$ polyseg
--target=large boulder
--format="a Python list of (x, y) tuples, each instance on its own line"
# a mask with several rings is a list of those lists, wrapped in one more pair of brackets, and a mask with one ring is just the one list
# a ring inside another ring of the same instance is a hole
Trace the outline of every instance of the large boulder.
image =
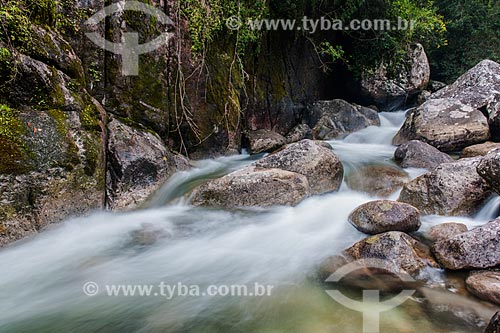
[(412, 140), (419, 140), (427, 143), (445, 152), (460, 150), (468, 146), (487, 141), (490, 137), (490, 133), (487, 119), (480, 111), (457, 100), (451, 99), (432, 99), (410, 112), (403, 126), (393, 140), (393, 144), (400, 145)]
[(277, 169), (267, 168), (260, 168), (253, 166), (248, 167), (202, 185), (195, 189), (192, 194), (192, 204), (198, 206), (205, 206), (223, 208), (228, 208), (250, 206), (262, 206), (295, 205), (310, 195), (310, 188), (306, 177), (298, 173)]
[(452, 84), (434, 93), (431, 98), (436, 99), (450, 98), (457, 99), (462, 103), (474, 108), (479, 109), (485, 107), (493, 96), (496, 94), (500, 94), (500, 64), (489, 60), (483, 60), (478, 64), (460, 77)]
[(483, 177), (486, 181), (496, 192), (500, 194), (500, 148), (491, 151), (487, 156), (483, 157), (477, 167), (477, 171), (481, 177)]
[(287, 139), (280, 134), (270, 130), (260, 129), (262, 130), (251, 131), (246, 134), (246, 139), (248, 143), (248, 149), (251, 154), (256, 154), (266, 152), (271, 152), (281, 147), (286, 144)]
[(415, 44), (408, 50), (405, 61), (399, 68), (393, 68), (389, 69), (390, 66), (385, 63), (380, 64), (376, 70), (363, 72), (361, 83), (362, 92), (368, 100), (373, 102), (378, 106), (385, 110), (391, 110), (396, 109), (405, 104), (411, 98), (416, 95), (428, 85), (430, 77), (430, 66), (424, 48), (419, 44)]
[(310, 109), (310, 125), (313, 130), (313, 138), (323, 140), (340, 138), (344, 137), (351, 133), (355, 132), (370, 126), (380, 126), (380, 120), (377, 111), (369, 108), (349, 103), (343, 100), (338, 99), (330, 101), (320, 101), (313, 103)]
[(495, 270), (491, 271), (482, 271), (472, 272), (466, 280), (466, 285), (468, 290), (473, 294), (479, 298), (500, 305), (500, 272)]
[(422, 214), (437, 214), (451, 216), (468, 216), (476, 213), (491, 193), (490, 188), (484, 179), (477, 173), (476, 169), (480, 159), (463, 159), (456, 162), (444, 164), (404, 185), (398, 200), (409, 204), (419, 209)]
[(497, 219), (484, 225), (446, 239), (441, 240), (435, 243), (432, 249), (437, 260), (445, 267), (452, 270), (469, 269), (481, 269), (494, 267), (500, 264), (500, 220)]
[(469, 158), (483, 156), (487, 155), (489, 152), (497, 148), (500, 148), (500, 143), (492, 142), (484, 142), (486, 143), (470, 146), (468, 147), (463, 150), (460, 155), (461, 158)]
[(291, 144), (241, 170), (229, 174), (221, 178), (213, 180), (195, 189), (192, 194), (192, 201), (194, 205), (221, 207), (227, 208), (231, 207), (256, 206), (295, 205), (310, 195), (314, 195), (337, 191), (342, 183), (343, 173), (343, 168), (340, 161), (327, 144), (310, 140), (304, 140), (297, 143)]
[(404, 168), (417, 168), (432, 169), (444, 163), (449, 163), (455, 161), (450, 156), (440, 151), (436, 148), (424, 142), (416, 140), (412, 140), (399, 146), (396, 150), (394, 156), (396, 161)]
[(385, 165), (371, 165), (367, 166), (361, 167), (352, 171), (347, 177), (346, 182), (348, 187), (353, 190), (367, 193), (373, 196), (384, 197), (388, 197), (399, 189), (410, 180), (409, 175), (405, 172), (396, 167)]
[(107, 195), (109, 208), (115, 210), (128, 210), (136, 208), (141, 204), (165, 181), (176, 171), (176, 161), (161, 139), (154, 133), (135, 127), (130, 126), (113, 117), (108, 124), (108, 164)]
[(254, 163), (257, 168), (274, 168), (297, 173), (305, 176), (310, 186), (311, 194), (315, 195), (320, 194), (337, 191), (339, 189), (343, 179), (343, 167), (341, 161), (334, 153), (328, 144), (309, 140), (303, 140), (299, 142), (287, 145), (282, 149)]
[(291, 143), (298, 142), (305, 139), (311, 139), (313, 138), (312, 133), (312, 129), (306, 124), (300, 124), (296, 126), (286, 135), (286, 139), (287, 143)]
[(344, 251), (345, 255), (350, 259), (357, 260), (375, 258), (385, 261), (385, 269), (396, 274), (406, 273), (416, 278), (422, 270), (431, 267), (439, 267), (433, 258), (428, 247), (406, 234), (401, 232), (394, 231), (372, 236), (361, 241)]
[(399, 231), (408, 233), (417, 231), (421, 225), (419, 211), (410, 205), (398, 202), (386, 200), (379, 200), (366, 203), (355, 209), (349, 216), (349, 221), (355, 228), (364, 233), (369, 234), (378, 234), (391, 231)]

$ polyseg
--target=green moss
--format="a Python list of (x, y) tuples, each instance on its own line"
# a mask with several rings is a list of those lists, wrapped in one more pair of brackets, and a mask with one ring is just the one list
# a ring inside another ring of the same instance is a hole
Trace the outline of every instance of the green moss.
[(96, 107), (92, 104), (88, 104), (79, 114), (79, 117), (83, 128), (87, 130), (96, 131), (101, 131), (100, 120), (99, 122), (100, 114)]
[(7, 174), (21, 174), (27, 172), (30, 168), (28, 158), (27, 149), (23, 143), (22, 136), (26, 130), (22, 122), (19, 118), (18, 111), (12, 109), (5, 105), (0, 105), (0, 152), (1, 156), (0, 161), (0, 173)]

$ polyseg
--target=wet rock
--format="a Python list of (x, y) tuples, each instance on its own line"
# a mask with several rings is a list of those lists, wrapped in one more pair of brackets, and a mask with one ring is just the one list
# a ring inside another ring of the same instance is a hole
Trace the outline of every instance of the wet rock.
[(433, 247), (433, 252), (437, 260), (445, 267), (452, 270), (467, 269), (481, 269), (494, 267), (500, 264), (500, 220), (495, 220), (482, 226), (473, 229), (467, 232), (456, 235), (446, 239), (441, 240), (435, 243)]
[(484, 333), (500, 333), (500, 312), (496, 312), (494, 316), (491, 319)]
[(306, 124), (300, 124), (295, 127), (286, 135), (286, 139), (287, 143), (291, 143), (298, 142), (305, 139), (312, 139), (312, 129)]
[(416, 140), (412, 140), (399, 146), (395, 152), (395, 160), (404, 168), (417, 168), (432, 169), (444, 163), (447, 163), (455, 161), (450, 156), (440, 151), (436, 148), (424, 142)]
[(139, 246), (150, 246), (155, 244), (159, 240), (171, 237), (171, 234), (164, 229), (157, 227), (153, 224), (149, 223), (143, 223), (140, 230), (137, 230), (131, 233), (132, 241), (132, 245)]
[(485, 107), (490, 99), (496, 94), (500, 94), (500, 64), (489, 60), (483, 60), (478, 64), (460, 77), (452, 84), (444, 88), (433, 94), (432, 98), (435, 99), (450, 98), (457, 99), (462, 103), (471, 107), (478, 109)]
[(409, 49), (404, 64), (399, 68), (391, 70), (396, 73), (396, 77), (389, 77), (388, 72), (388, 64), (382, 63), (374, 72), (363, 72), (361, 82), (362, 92), (365, 96), (383, 109), (395, 109), (405, 104), (407, 100), (411, 98), (422, 90), (428, 85), (430, 76), (430, 66), (424, 49), (421, 44), (416, 44)]
[(425, 238), (429, 240), (429, 241), (433, 243), (440, 240), (450, 238), (461, 233), (469, 231), (466, 225), (461, 223), (444, 223), (431, 227), (425, 234)]
[(328, 101), (320, 101), (313, 103), (310, 109), (311, 117), (310, 125), (313, 129), (313, 136), (315, 139), (324, 140), (340, 138), (344, 137), (351, 133), (355, 132), (370, 126), (380, 126), (380, 120), (378, 114), (375, 110), (357, 105), (351, 104), (343, 100), (337, 100)]
[(108, 201), (109, 208), (116, 210), (130, 210), (139, 206), (165, 181), (176, 171), (174, 158), (157, 134), (126, 125), (116, 118), (111, 118), (108, 127), (109, 136), (108, 141), (108, 171), (109, 175), (107, 187)]
[(467, 291), (468, 290), (474, 295), (481, 299), (500, 305), (500, 271), (496, 270), (491, 271), (482, 271), (472, 272), (466, 280)]
[(359, 168), (355, 170), (347, 177), (346, 182), (349, 188), (356, 191), (368, 193), (373, 196), (384, 197), (388, 197), (399, 189), (410, 180), (409, 175), (405, 172), (396, 167), (380, 165), (373, 165)]
[(303, 140), (299, 142), (287, 145), (282, 149), (254, 163), (257, 168), (274, 168), (297, 173), (303, 175), (307, 178), (312, 195), (320, 194), (337, 191), (340, 187), (343, 177), (343, 166), (339, 159), (334, 153), (328, 144), (309, 140)]
[(500, 143), (492, 142), (484, 142), (486, 143), (470, 146), (464, 149), (461, 153), (460, 157), (463, 158), (469, 158), (488, 155), (487, 154), (492, 150), (498, 148), (500, 148)]
[(481, 177), (483, 177), (486, 181), (496, 192), (500, 194), (500, 148), (499, 148), (492, 151), (484, 157), (481, 160), (477, 167), (477, 171)]
[(386, 200), (379, 200), (366, 203), (355, 209), (349, 216), (349, 221), (355, 228), (364, 233), (373, 235), (391, 231), (399, 231), (408, 233), (417, 231), (421, 226), (419, 210), (409, 205), (398, 202)]
[(261, 206), (296, 205), (305, 198), (310, 195), (310, 190), (309, 183), (306, 177), (297, 173), (278, 169), (266, 168), (261, 168), (254, 166), (250, 166), (225, 176), (202, 185), (194, 190), (192, 194), (192, 204), (198, 206), (203, 206), (227, 208), (250, 206)]
[(425, 305), (430, 311), (430, 318), (434, 321), (440, 323), (448, 323), (447, 332), (450, 326), (455, 328), (459, 332), (468, 329), (472, 332), (476, 332), (481, 327), (485, 327), (489, 319), (496, 311), (494, 306), (473, 300), (469, 297), (436, 288), (431, 288), (423, 287), (418, 290), (424, 300)]
[(456, 162), (443, 164), (429, 172), (415, 179), (404, 185), (398, 201), (407, 203), (419, 209), (421, 214), (429, 215), (436, 214), (450, 216), (469, 216), (477, 212), (491, 193), (491, 189), (483, 178), (477, 173), (476, 168), (479, 163), (479, 159), (463, 159)]
[(262, 130), (251, 131), (246, 134), (246, 139), (248, 142), (248, 149), (251, 154), (256, 154), (266, 152), (271, 152), (281, 147), (286, 144), (286, 138), (279, 134), (273, 131), (266, 130), (260, 129)]
[(439, 267), (433, 258), (427, 246), (424, 245), (405, 233), (393, 231), (369, 237), (355, 244), (344, 252), (352, 260), (375, 258), (383, 260), (386, 264), (385, 268), (389, 271), (397, 274), (402, 273), (406, 273), (413, 277), (418, 276), (421, 271), (430, 267)]
[(480, 111), (453, 99), (431, 99), (419, 107), (409, 114), (403, 126), (393, 139), (393, 145), (401, 145), (412, 140), (419, 140), (429, 144), (444, 152), (455, 151), (460, 150), (468, 146), (484, 142), (490, 138), (490, 133), (487, 119)]

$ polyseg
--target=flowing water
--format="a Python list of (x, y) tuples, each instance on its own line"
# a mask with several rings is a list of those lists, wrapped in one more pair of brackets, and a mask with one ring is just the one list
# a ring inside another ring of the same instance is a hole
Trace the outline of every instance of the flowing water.
[[(155, 194), (144, 208), (134, 212), (118, 214), (99, 212), (87, 217), (70, 220), (33, 238), (0, 251), (0, 333), (113, 332), (223, 333), (230, 332), (289, 333), (362, 332), (362, 315), (339, 305), (324, 290), (333, 288), (317, 278), (317, 268), (325, 258), (340, 252), (365, 236), (348, 224), (347, 217), (354, 208), (375, 198), (348, 189), (344, 183), (338, 193), (309, 198), (296, 207), (236, 210), (228, 211), (190, 207), (184, 194), (205, 180), (219, 176), (247, 165), (257, 157), (242, 155), (199, 162), (192, 170), (177, 173)], [(441, 296), (430, 293), (427, 298), (413, 297), (401, 306), (381, 314), (380, 332), (481, 332), (478, 323), (492, 313), (490, 309), (444, 288), (438, 305), (446, 305), (446, 312), (428, 300)], [(395, 148), (389, 144), (404, 120), (404, 112), (381, 114), (382, 126), (368, 128), (344, 139), (330, 143), (345, 165), (347, 173), (364, 164), (391, 164)], [(195, 293), (212, 285), (220, 286), (243, 285), (253, 288), (257, 282), (259, 286), (272, 287), (272, 293), (264, 296), (205, 296)], [(108, 296), (106, 285), (150, 285), (156, 287), (149, 296)], [(499, 197), (493, 197), (476, 218), (452, 219), (473, 226), (486, 222), (498, 214)], [(156, 288), (162, 283), (181, 289), (180, 285), (187, 286), (194, 292), (190, 295), (181, 294), (171, 298)], [(468, 304), (481, 318), (458, 319), (454, 310), (458, 304)], [(431, 216), (423, 218), (423, 229), (441, 222), (450, 222), (449, 218)], [(94, 296), (86, 296), (81, 288), (91, 282), (98, 284), (100, 292)], [(436, 282), (446, 287), (444, 273), (436, 269), (434, 273)], [(423, 170), (408, 170), (412, 177), (418, 176)]]

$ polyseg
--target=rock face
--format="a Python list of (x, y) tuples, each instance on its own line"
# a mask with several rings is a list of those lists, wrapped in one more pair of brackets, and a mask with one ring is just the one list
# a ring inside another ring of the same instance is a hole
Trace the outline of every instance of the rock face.
[(382, 165), (374, 165), (370, 166), (362, 167), (352, 172), (347, 177), (346, 182), (349, 188), (356, 191), (368, 193), (373, 196), (388, 197), (399, 189), (410, 180), (409, 174), (395, 167)]
[(378, 114), (375, 110), (357, 105), (351, 104), (343, 100), (334, 100), (330, 101), (323, 101), (315, 102), (310, 108), (311, 119), (310, 124), (313, 130), (313, 136), (315, 139), (324, 140), (340, 138), (344, 137), (351, 133), (355, 132), (370, 126), (380, 126), (380, 120)]
[(457, 81), (433, 94), (432, 98), (437, 99), (450, 98), (457, 99), (462, 103), (471, 107), (478, 109), (485, 107), (494, 94), (500, 94), (500, 64), (489, 60), (483, 60), (478, 64), (460, 77)]
[(390, 110), (395, 109), (406, 103), (407, 100), (417, 94), (428, 85), (430, 77), (430, 66), (424, 48), (419, 44), (415, 44), (408, 52), (406, 62), (402, 67), (394, 70), (396, 74), (394, 78), (389, 78), (387, 65), (383, 63), (373, 72), (363, 74), (361, 85), (363, 93), (378, 106), (385, 110)]
[(463, 159), (456, 162), (444, 164), (404, 185), (398, 200), (409, 204), (419, 209), (422, 214), (437, 214), (451, 216), (473, 215), (481, 206), (491, 193), (490, 188), (484, 179), (477, 173), (476, 168), (479, 162), (479, 159)]
[(443, 223), (432, 227), (427, 231), (425, 235), (428, 240), (434, 243), (435, 242), (442, 239), (450, 238), (461, 233), (469, 231), (466, 225), (461, 223)]
[(327, 145), (308, 140), (303, 141), (285, 146), (284, 148), (241, 170), (237, 171), (218, 179), (213, 180), (195, 189), (192, 194), (192, 204), (197, 205), (228, 208), (232, 207), (255, 206), (295, 205), (310, 195), (321, 194), (338, 190), (341, 184), (343, 176), (343, 168), (339, 159)]
[(477, 167), (477, 171), (496, 192), (500, 194), (500, 148), (492, 151), (482, 159)]
[(428, 248), (423, 244), (406, 234), (401, 232), (389, 232), (369, 237), (355, 244), (350, 248), (345, 250), (345, 254), (350, 258), (355, 260), (373, 258), (384, 260), (387, 265), (386, 269), (397, 274), (400, 273), (406, 273), (415, 277), (424, 269), (430, 267), (438, 267), (438, 265), (432, 257)]
[(385, 200), (369, 202), (358, 207), (349, 215), (349, 221), (355, 228), (364, 233), (373, 235), (391, 231), (399, 231), (408, 233), (417, 231), (421, 226), (419, 210), (409, 205), (398, 202)]
[(251, 154), (256, 154), (266, 152), (271, 152), (281, 147), (286, 144), (286, 138), (279, 134), (273, 131), (265, 130), (259, 130), (255, 131), (247, 132), (246, 136), (248, 143), (248, 147)]
[(437, 242), (433, 247), (433, 251), (437, 260), (445, 267), (452, 270), (467, 269), (481, 269), (494, 267), (500, 264), (500, 220), (495, 220), (484, 225), (471, 230)]
[(480, 111), (453, 99), (432, 99), (422, 105), (409, 114), (403, 126), (393, 140), (393, 144), (400, 145), (412, 140), (419, 140), (427, 143), (442, 151), (455, 151), (460, 150), (468, 146), (484, 142), (490, 138), (490, 133), (487, 119)]
[(296, 143), (288, 145), (281, 150), (262, 159), (253, 164), (258, 168), (275, 168), (292, 172), (304, 175), (307, 179), (310, 186), (311, 194), (315, 195), (337, 191), (340, 187), (343, 177), (343, 166), (339, 159), (333, 152), (331, 148), (328, 144), (309, 140), (304, 140)]
[(174, 158), (162, 141), (156, 134), (128, 126), (115, 118), (111, 118), (108, 124), (108, 170), (109, 174), (107, 188), (108, 205), (111, 210), (126, 210), (135, 208), (145, 201), (155, 190), (175, 172), (176, 166)]
[(500, 271), (479, 271), (477, 272), (472, 272), (466, 280), (466, 285), (468, 290), (473, 294), (479, 298), (500, 305)]
[(486, 142), (486, 143), (470, 146), (464, 149), (461, 153), (460, 157), (463, 158), (469, 158), (488, 155), (487, 154), (492, 150), (498, 148), (500, 148), (500, 143), (492, 142)]
[[(101, 105), (89, 95), (82, 85), (82, 66), (71, 47), (62, 37), (38, 27), (33, 27), (33, 37), (36, 41), (25, 54), (3, 55), (0, 64), (0, 142), (0, 247), (7, 244), (40, 231), (52, 223), (56, 223), (71, 216), (82, 215), (104, 206), (105, 172), (105, 130), (104, 125), (105, 113)], [(5, 61), (11, 64), (8, 68), (4, 68)]]
[(424, 142), (416, 140), (412, 140), (399, 146), (395, 152), (395, 160), (404, 168), (417, 168), (432, 169), (444, 163), (449, 163), (455, 161), (450, 156), (440, 151), (436, 148)]
[(309, 184), (306, 177), (300, 174), (278, 169), (267, 169), (251, 166), (235, 172), (223, 177), (207, 183), (194, 190), (192, 194), (192, 204), (199, 206), (204, 206), (228, 208), (250, 206), (260, 206), (295, 205), (310, 195), (310, 191)]

